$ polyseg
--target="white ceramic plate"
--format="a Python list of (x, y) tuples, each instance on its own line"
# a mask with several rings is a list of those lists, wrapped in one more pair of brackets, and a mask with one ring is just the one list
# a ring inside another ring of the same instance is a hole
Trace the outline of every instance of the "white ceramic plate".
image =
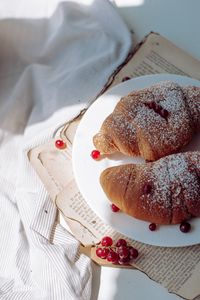
[[(158, 230), (151, 232), (148, 228), (149, 223), (135, 219), (121, 212), (113, 213), (110, 208), (110, 202), (107, 198), (102, 189), (99, 182), (100, 173), (105, 169), (112, 166), (129, 163), (140, 163), (145, 161), (140, 158), (131, 158), (120, 154), (116, 154), (101, 160), (96, 161), (91, 158), (90, 154), (94, 147), (92, 140), (93, 136), (98, 132), (104, 120), (113, 110), (116, 104), (120, 99), (123, 96), (134, 90), (146, 87), (164, 80), (171, 80), (183, 85), (193, 85), (200, 86), (200, 81), (181, 76), (165, 74), (148, 75), (129, 80), (118, 85), (111, 89), (95, 101), (87, 111), (83, 117), (77, 129), (73, 145), (72, 158), (74, 175), (79, 189), (88, 204), (98, 216), (108, 224), (123, 234), (135, 240), (152, 245), (170, 247), (175, 247), (191, 245), (200, 243), (200, 218), (191, 220), (192, 229), (190, 233), (181, 233), (178, 225), (160, 226)], [(182, 151), (200, 149), (200, 133), (193, 138), (193, 141)]]

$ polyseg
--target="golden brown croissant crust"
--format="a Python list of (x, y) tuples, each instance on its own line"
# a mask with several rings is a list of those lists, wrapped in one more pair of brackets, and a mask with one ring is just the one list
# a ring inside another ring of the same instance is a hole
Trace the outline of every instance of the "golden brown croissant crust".
[(124, 97), (119, 101), (114, 110), (104, 121), (99, 132), (93, 138), (93, 142), (96, 148), (103, 154), (110, 154), (118, 151), (127, 155), (134, 156), (141, 156), (147, 160), (153, 161), (170, 154), (178, 152), (182, 147), (190, 142), (194, 133), (200, 130), (200, 87), (196, 87), (192, 86), (182, 87), (176, 83), (168, 81), (164, 81), (147, 88), (133, 92)]
[(104, 191), (109, 199), (124, 212), (138, 219), (161, 224), (176, 224), (193, 217), (200, 217), (200, 152), (192, 152), (173, 154), (160, 159), (155, 162), (151, 162), (144, 164), (127, 164), (109, 168), (103, 171), (100, 177), (100, 182)]

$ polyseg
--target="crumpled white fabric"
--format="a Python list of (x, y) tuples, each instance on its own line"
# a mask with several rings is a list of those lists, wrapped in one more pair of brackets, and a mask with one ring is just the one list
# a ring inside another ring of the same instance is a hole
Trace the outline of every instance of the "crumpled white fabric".
[(75, 1), (8, 0), (0, 2), (0, 226), (1, 230), (0, 239), (0, 299), (18, 300), (27, 299), (59, 299), (90, 299), (92, 274), (90, 260), (85, 255), (77, 256), (79, 244), (63, 227), (57, 226), (52, 239), (52, 230), (56, 217), (57, 211), (43, 185), (30, 164), (27, 157), (28, 150), (49, 140), (56, 128), (74, 116), (92, 100), (100, 91), (113, 71), (123, 62), (131, 46), (131, 38), (128, 30), (122, 20), (109, 2), (105, 0)]

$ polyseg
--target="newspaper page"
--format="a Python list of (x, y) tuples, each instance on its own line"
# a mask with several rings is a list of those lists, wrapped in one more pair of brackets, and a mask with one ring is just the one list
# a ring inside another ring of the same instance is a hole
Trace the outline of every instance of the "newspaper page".
[(132, 57), (130, 57), (129, 63), (125, 65), (121, 71), (117, 73), (111, 85), (111, 86), (115, 85), (120, 82), (123, 78), (128, 77), (132, 78), (135, 77), (150, 74), (164, 73), (168, 73), (191, 77), (200, 80), (200, 74), (199, 70), (200, 66), (200, 61), (191, 56), (176, 46), (168, 40), (156, 33), (151, 33), (136, 48), (133, 53)]
[[(30, 161), (46, 187), (53, 201), (54, 201), (75, 237), (86, 247), (91, 247), (94, 243), (98, 243), (103, 235), (109, 235), (116, 239), (123, 236), (101, 220), (90, 208), (78, 190), (73, 174), (71, 162), (71, 152), (74, 134), (81, 118), (81, 116), (73, 122), (68, 123), (59, 134), (65, 139), (67, 146), (65, 150), (57, 150), (54, 145), (54, 140), (47, 145), (31, 150), (29, 154)], [(199, 284), (200, 280), (200, 245), (177, 248), (170, 248), (151, 246), (128, 239), (130, 243), (139, 250), (139, 255), (132, 266), (144, 272), (152, 279), (166, 287), (168, 291), (176, 294), (186, 299), (196, 299), (200, 300), (200, 288)], [(130, 56), (128, 62), (115, 74), (110, 78), (108, 86), (114, 86), (126, 78), (131, 78), (143, 75), (155, 73), (170, 73), (189, 76), (200, 80), (200, 62), (189, 55), (158, 34), (150, 33), (145, 39)], [(91, 257), (96, 260), (92, 246)], [(62, 168), (62, 175), (59, 173)]]

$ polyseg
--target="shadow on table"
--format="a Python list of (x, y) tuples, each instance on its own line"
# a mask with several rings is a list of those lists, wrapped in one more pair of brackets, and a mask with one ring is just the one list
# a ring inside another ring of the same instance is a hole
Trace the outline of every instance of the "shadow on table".
[(113, 300), (133, 300), (131, 299), (140, 300), (150, 299), (159, 300), (178, 300), (183, 299), (173, 294), (168, 293), (168, 292), (164, 287), (157, 283), (149, 279), (149, 277), (140, 271), (136, 270), (120, 270), (115, 285), (117, 286), (117, 290), (114, 297), (113, 296)]
[[(99, 267), (95, 266), (95, 272), (93, 277), (95, 277), (95, 282), (93, 279), (92, 291), (92, 295), (91, 300), (139, 300), (153, 299), (156, 300), (181, 300), (181, 298), (173, 294), (168, 293), (164, 287), (157, 283), (149, 279), (149, 277), (140, 271), (132, 269), (119, 269), (106, 267), (107, 270), (101, 272)], [(101, 280), (101, 290), (98, 289)], [(103, 277), (100, 281), (100, 276), (105, 276), (105, 280)]]

